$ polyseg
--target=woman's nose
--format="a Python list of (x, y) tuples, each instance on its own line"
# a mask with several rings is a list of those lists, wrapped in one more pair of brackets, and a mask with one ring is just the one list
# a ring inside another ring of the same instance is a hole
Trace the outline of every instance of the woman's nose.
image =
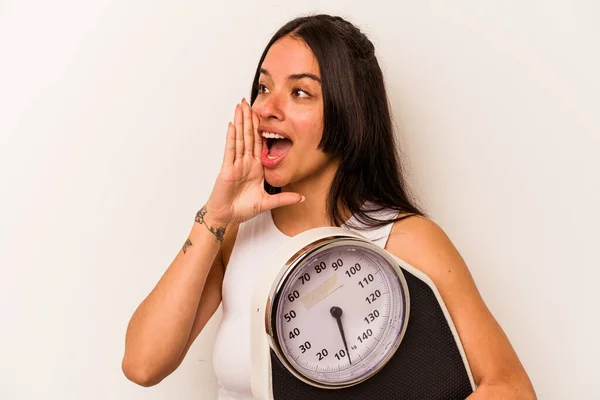
[(277, 93), (273, 93), (264, 94), (259, 97), (255, 102), (253, 108), (257, 113), (261, 119), (272, 119), (283, 120), (283, 103), (280, 97)]

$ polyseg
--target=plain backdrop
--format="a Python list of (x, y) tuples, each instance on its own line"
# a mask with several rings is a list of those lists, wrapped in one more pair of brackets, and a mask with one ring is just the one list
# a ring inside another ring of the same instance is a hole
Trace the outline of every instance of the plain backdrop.
[(373, 39), (385, 77), (410, 184), (433, 220), (445, 229), (468, 263), (484, 299), (508, 335), (534, 383), (540, 399), (598, 399), (599, 263), (600, 181), (600, 78), (600, 10), (596, 1), (432, 1), (248, 1), (208, 2), (177, 0), (0, 1), (0, 399), (214, 399), (217, 386), (211, 363), (211, 349), (220, 314), (209, 323), (178, 370), (156, 387), (142, 388), (126, 380), (120, 369), (126, 325), (136, 307), (150, 291), (186, 240), (194, 215), (208, 197), (221, 162), (226, 127), (237, 101), (248, 94), (258, 58), (270, 37), (286, 20), (315, 11), (343, 15), (361, 27)]

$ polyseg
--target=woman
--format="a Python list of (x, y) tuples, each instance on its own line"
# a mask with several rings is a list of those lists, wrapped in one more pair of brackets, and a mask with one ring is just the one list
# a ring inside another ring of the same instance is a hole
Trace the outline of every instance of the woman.
[(193, 342), (223, 300), (224, 315), (214, 350), (215, 371), (219, 380), (221, 399), (252, 398), (250, 386), (249, 302), (260, 256), (292, 236), (315, 227), (335, 225), (354, 229), (428, 275), (436, 284), (456, 326), (478, 387), (469, 399), (531, 399), (536, 397), (528, 377), (505, 335), (485, 305), (462, 258), (442, 230), (424, 216), (407, 195), (401, 174), (382, 75), (372, 44), (355, 26), (337, 16), (317, 15), (293, 20), (280, 29), (268, 44), (260, 60), (253, 83), (250, 105), (244, 98), (235, 108), (234, 122), (229, 124), (222, 167), (207, 203), (197, 214), (190, 234), (183, 247), (154, 289), (135, 312), (128, 327), (123, 369), (128, 378), (144, 387), (157, 384), (178, 367)]

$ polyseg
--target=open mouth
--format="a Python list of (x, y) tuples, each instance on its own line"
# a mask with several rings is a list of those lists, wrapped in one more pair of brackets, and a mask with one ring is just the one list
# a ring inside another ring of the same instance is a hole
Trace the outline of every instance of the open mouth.
[(289, 151), (292, 146), (292, 141), (278, 134), (264, 132), (262, 136), (265, 141), (267, 150), (267, 154), (266, 155), (269, 160), (274, 160), (279, 158), (284, 155)]

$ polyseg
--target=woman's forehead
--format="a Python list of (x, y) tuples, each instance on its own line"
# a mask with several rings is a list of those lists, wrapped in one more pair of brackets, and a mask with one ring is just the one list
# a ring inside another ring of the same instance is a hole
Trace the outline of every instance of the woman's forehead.
[(265, 70), (274, 78), (305, 73), (309, 73), (320, 77), (318, 62), (312, 51), (306, 43), (300, 39), (287, 36), (275, 42), (270, 48), (262, 64), (261, 68)]

